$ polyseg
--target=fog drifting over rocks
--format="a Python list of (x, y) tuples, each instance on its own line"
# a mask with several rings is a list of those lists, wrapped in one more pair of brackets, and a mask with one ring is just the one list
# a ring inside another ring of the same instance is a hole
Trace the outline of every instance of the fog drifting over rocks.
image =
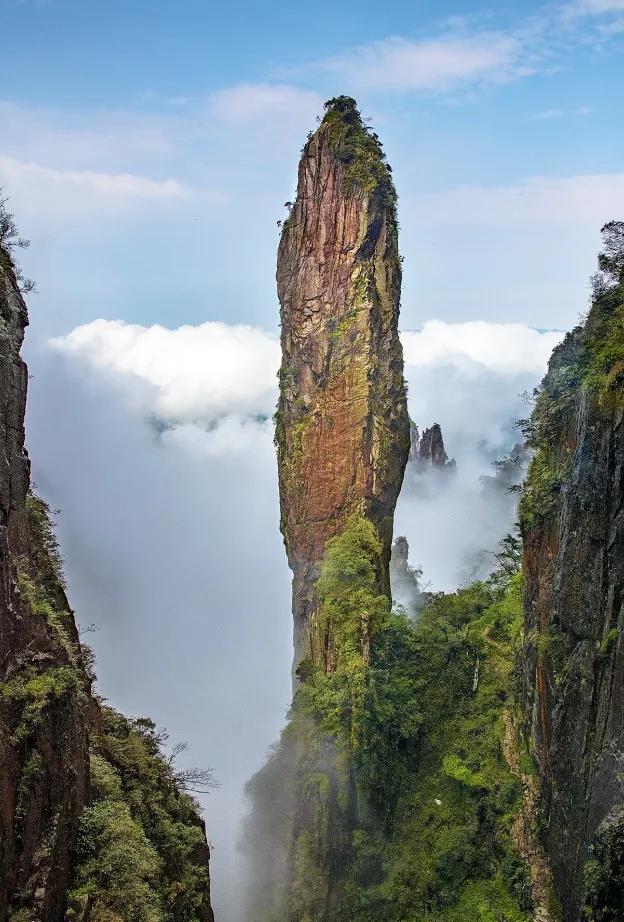
[[(28, 441), (37, 489), (61, 512), (58, 527), (74, 607), (81, 625), (97, 624), (100, 631), (88, 637), (97, 652), (100, 691), (116, 706), (135, 716), (149, 715), (170, 730), (172, 741), (189, 741), (188, 763), (212, 766), (223, 787), (203, 800), (212, 852), (213, 903), (219, 922), (243, 922), (235, 898), (240, 861), (235, 844), (244, 807), (243, 788), (277, 737), (289, 703), (291, 652), (290, 577), (281, 540), (271, 416), (277, 395), (278, 339), (273, 333), (247, 326), (209, 323), (172, 329), (97, 319), (27, 355), (34, 378), (30, 389)], [(484, 499), (478, 477), (492, 473), (491, 462), (511, 447), (517, 436), (512, 420), (527, 413), (519, 394), (538, 383), (559, 332), (540, 333), (521, 324), (447, 323), (432, 320), (419, 331), (403, 333), (411, 415), (421, 428), (440, 421), (449, 456), (457, 459), (458, 473), (434, 490), (400, 496), (395, 532), (408, 536), (411, 564), (422, 566), (428, 588), (452, 588), (467, 577), (466, 560), (473, 551), (492, 549), (509, 524), (509, 504), (494, 505)]]
[(494, 475), (493, 461), (504, 457), (521, 437), (514, 422), (529, 414), (525, 396), (538, 384), (545, 371), (550, 354), (564, 334), (558, 331), (539, 332), (522, 324), (491, 324), (484, 322), (452, 324), (432, 320), (419, 332), (404, 332), (405, 372), (408, 383), (410, 415), (421, 429), (437, 421), (441, 425), (448, 457), (457, 459), (457, 471), (451, 478), (432, 471), (426, 489), (415, 492), (404, 490), (399, 499), (395, 519), (395, 534), (405, 534), (410, 544), (410, 564), (422, 567), (424, 585), (433, 590), (451, 590), (482, 573), (474, 570), (475, 558), (487, 559), (502, 536), (514, 526), (515, 502), (509, 497), (484, 493), (480, 478)]

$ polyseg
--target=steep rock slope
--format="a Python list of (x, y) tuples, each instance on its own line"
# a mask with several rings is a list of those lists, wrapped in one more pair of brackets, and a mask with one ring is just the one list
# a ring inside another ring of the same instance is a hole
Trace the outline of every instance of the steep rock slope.
[(577, 922), (581, 918), (612, 920), (624, 918), (624, 551), (624, 223), (604, 227), (605, 249), (599, 260), (601, 272), (594, 280), (595, 297), (585, 325), (571, 332), (553, 354), (531, 421), (527, 425), (529, 440), (535, 451), (521, 505), (526, 583), (525, 602), (524, 704), (541, 780), (544, 835), (565, 922)]
[(276, 434), (278, 447), (282, 530), (293, 575), (295, 666), (305, 657), (319, 663), (332, 642), (313, 622), (315, 606), (314, 585), (327, 541), (342, 530), (350, 515), (359, 511), (375, 525), (382, 543), (377, 575), (381, 592), (389, 593), (388, 571), (393, 515), (409, 449), (409, 428), (403, 374), (403, 359), (398, 329), (401, 272), (397, 238), (396, 197), (390, 172), (376, 135), (365, 128), (352, 98), (340, 97), (329, 102), (321, 125), (304, 147), (299, 167), (297, 196), (282, 233), (278, 255), (277, 280), (282, 329), (282, 360)]
[(24, 419), (28, 370), (19, 355), (28, 315), (6, 252), (0, 254), (0, 533), (0, 818), (0, 918), (5, 918), (14, 893), (21, 893), (20, 905), (39, 919), (61, 919), (71, 870), (70, 852), (77, 835), (79, 815), (87, 799), (89, 767), (88, 740), (82, 702), (89, 693), (88, 680), (76, 659), (77, 635), (62, 588), (58, 589), (53, 619), (44, 617), (28, 591), (23, 591), (25, 578), (31, 581), (37, 567), (27, 507), (29, 464), (24, 447)]
[[(24, 448), (24, 419), (28, 371), (19, 354), (28, 317), (9, 249), (0, 245), (0, 920), (15, 922), (60, 922), (66, 918), (94, 922), (114, 919), (135, 922), (212, 922), (208, 870), (209, 855), (203, 825), (193, 801), (177, 785), (174, 771), (163, 756), (153, 726), (143, 721), (128, 721), (108, 708), (102, 709), (92, 691), (92, 656), (80, 639), (65, 592), (61, 562), (47, 505), (30, 491), (29, 460)], [(12, 222), (0, 203), (0, 229), (11, 237)]]

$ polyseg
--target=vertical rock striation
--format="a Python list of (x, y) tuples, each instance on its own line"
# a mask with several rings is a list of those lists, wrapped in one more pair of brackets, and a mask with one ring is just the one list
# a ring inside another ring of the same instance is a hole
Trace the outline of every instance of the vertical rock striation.
[(417, 471), (422, 472), (432, 468), (440, 470), (455, 470), (455, 459), (449, 460), (446, 452), (441, 428), (439, 423), (435, 423), (429, 428), (425, 429), (421, 437), (417, 425), (410, 419), (410, 441), (409, 462)]
[(282, 530), (293, 577), (293, 599), (295, 666), (305, 657), (319, 663), (324, 639), (311, 629), (315, 606), (314, 585), (327, 540), (341, 531), (350, 515), (360, 511), (375, 525), (383, 544), (378, 578), (381, 591), (389, 593), (388, 566), (391, 548), (393, 515), (409, 450), (409, 425), (403, 376), (403, 358), (398, 329), (401, 271), (397, 237), (396, 198), (389, 168), (376, 135), (364, 126), (354, 101), (346, 96), (329, 101), (320, 126), (304, 147), (299, 167), (297, 196), (282, 232), (278, 255), (277, 282), (281, 310), (282, 352), (279, 405), (276, 418)]
[[(524, 542), (525, 600), (524, 706), (541, 782), (545, 842), (565, 922), (624, 918), (624, 389), (624, 224), (605, 227), (607, 250), (599, 262), (605, 273), (596, 282), (596, 295), (586, 323), (569, 334), (553, 355), (529, 427), (529, 441), (535, 451), (520, 507)], [(619, 261), (608, 256), (619, 251)]]
[(0, 250), (0, 684), (0, 919), (5, 919), (16, 893), (21, 893), (18, 905), (34, 920), (62, 920), (70, 869), (70, 855), (77, 832), (79, 815), (87, 796), (89, 767), (88, 738), (80, 700), (88, 681), (76, 672), (63, 637), (78, 640), (72, 617), (63, 620), (62, 633), (33, 609), (32, 601), (20, 586), (18, 571), (31, 573), (34, 565), (27, 512), (30, 467), (24, 447), (24, 419), (27, 385), (27, 368), (19, 355), (28, 315), (8, 255)]

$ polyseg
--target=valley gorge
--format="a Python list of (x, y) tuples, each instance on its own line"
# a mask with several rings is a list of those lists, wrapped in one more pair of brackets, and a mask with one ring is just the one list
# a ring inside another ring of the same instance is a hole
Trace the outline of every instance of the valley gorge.
[[(30, 488), (30, 465), (23, 441), (28, 374), (20, 353), (28, 317), (10, 247), (0, 247), (0, 669), (0, 919), (4, 922), (111, 922), (122, 919), (134, 922), (213, 922), (209, 882), (209, 851), (202, 818), (163, 750), (163, 739), (150, 719), (129, 720), (105, 704), (93, 690), (93, 657), (80, 636), (66, 594), (61, 560), (49, 507)], [(11, 227), (9, 215), (2, 212), (3, 225)]]
[[(532, 396), (531, 415), (519, 423), (525, 443), (514, 445), (485, 488), (518, 494), (518, 527), (491, 550), (491, 573), (449, 592), (430, 591), (411, 562), (407, 538), (392, 534), (399, 491), (426, 477), (435, 491), (456, 474), (438, 422), (421, 431), (409, 417), (399, 326), (401, 283), (396, 190), (380, 141), (349, 96), (332, 98), (300, 153), (297, 193), (281, 230), (277, 261), (282, 353), (275, 424), (281, 530), (292, 576), (293, 698), (281, 736), (247, 786), (248, 811), (240, 836), (243, 922), (616, 922), (624, 913), (624, 222), (606, 224), (589, 315), (555, 348), (544, 380)], [(28, 316), (12, 248), (5, 242), (0, 256), (0, 922), (214, 922), (210, 891), (210, 852), (201, 810), (167, 750), (167, 738), (149, 718), (128, 718), (109, 706), (95, 691), (94, 661), (71, 612), (51, 510), (32, 488), (24, 428), (28, 374), (20, 353)], [(529, 466), (521, 489), (511, 473)], [(201, 732), (211, 735), (208, 714)]]

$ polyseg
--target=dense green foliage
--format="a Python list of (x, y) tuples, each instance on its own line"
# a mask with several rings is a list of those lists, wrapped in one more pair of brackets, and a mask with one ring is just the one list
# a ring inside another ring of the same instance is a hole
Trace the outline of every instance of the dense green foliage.
[(478, 583), (451, 595), (435, 595), (415, 626), (402, 611), (393, 611), (375, 584), (375, 560), (380, 547), (371, 523), (355, 515), (341, 534), (328, 543), (318, 586), (318, 627), (329, 626), (333, 644), (325, 670), (305, 661), (298, 672), (302, 681), (285, 730), (267, 765), (249, 784), (253, 813), (245, 838), (250, 851), (262, 850), (252, 902), (254, 922), (345, 920), (403, 922), (447, 922), (468, 918), (477, 922), (519, 922), (528, 918), (525, 873), (511, 845), (510, 827), (521, 797), (521, 786), (504, 759), (502, 743), (512, 708), (511, 683), (514, 648), (521, 624), (521, 578), (500, 573), (490, 584)]
[(511, 684), (514, 648), (521, 626), (521, 581), (517, 574), (505, 589), (478, 583), (453, 595), (436, 597), (424, 612), (417, 633), (428, 669), (422, 688), (421, 707), (425, 716), (418, 770), (399, 803), (397, 833), (392, 848), (393, 867), (384, 888), (398, 908), (392, 918), (446, 920), (521, 920), (528, 909), (525, 873), (512, 848), (508, 830), (520, 802), (521, 786), (504, 759), (501, 745), (512, 706)]
[(345, 164), (344, 175), (345, 191), (361, 189), (369, 193), (381, 204), (389, 206), (394, 209), (396, 205), (396, 193), (389, 168), (378, 135), (364, 124), (354, 99), (347, 96), (338, 96), (325, 103), (326, 112), (321, 126), (337, 156)]
[(171, 763), (161, 752), (162, 738), (149, 720), (129, 720), (109, 707), (102, 710), (103, 727), (92, 738), (91, 767), (91, 802), (82, 815), (77, 852), (77, 862), (68, 918), (80, 918), (88, 905), (91, 922), (197, 922), (206, 896), (207, 878), (205, 837), (194, 800), (178, 788)]
[(88, 679), (85, 673), (82, 652), (64, 594), (64, 584), (60, 557), (48, 505), (32, 492), (27, 495), (26, 513), (28, 554), (15, 561), (24, 617), (38, 619), (32, 625), (33, 633), (41, 636), (41, 643), (49, 648), (50, 654), (31, 661), (25, 656), (13, 671), (9, 680), (0, 684), (0, 708), (5, 714), (5, 722), (11, 729), (10, 739), (14, 745), (29, 748), (31, 740), (35, 737), (43, 716), (53, 703), (76, 701), (81, 706), (85, 705)]

